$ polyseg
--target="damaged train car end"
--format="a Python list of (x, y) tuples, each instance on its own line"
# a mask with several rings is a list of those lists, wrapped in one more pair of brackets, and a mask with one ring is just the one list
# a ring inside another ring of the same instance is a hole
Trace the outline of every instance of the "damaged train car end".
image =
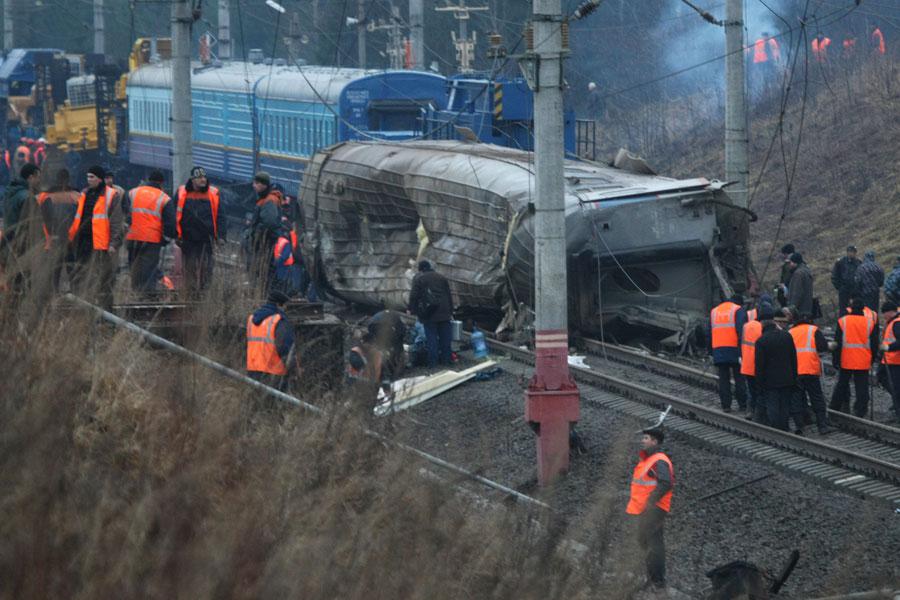
[[(310, 163), (302, 187), (305, 256), (318, 283), (340, 299), (368, 306), (405, 309), (417, 260), (428, 259), (449, 279), (461, 315), (499, 329), (528, 329), (534, 294), (534, 174), (532, 153), (487, 145), (456, 142), (419, 141), (415, 142), (346, 142), (318, 152)], [(703, 179), (676, 180), (630, 169), (578, 161), (565, 161), (570, 324), (581, 331), (621, 341), (644, 340), (685, 348), (697, 338), (712, 306), (722, 297), (746, 290), (752, 278), (748, 249), (748, 213), (733, 206), (720, 184)]]

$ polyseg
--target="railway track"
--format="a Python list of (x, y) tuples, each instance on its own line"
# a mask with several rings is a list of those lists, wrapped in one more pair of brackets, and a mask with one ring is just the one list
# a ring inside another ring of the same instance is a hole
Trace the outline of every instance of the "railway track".
[[(840, 487), (900, 504), (900, 446), (844, 432), (849, 441), (845, 444), (826, 436), (820, 439), (796, 435), (746, 420), (743, 416), (726, 413), (701, 401), (685, 399), (686, 394), (695, 397), (698, 391), (696, 386), (676, 380), (682, 387), (672, 386), (674, 377), (695, 379), (704, 374), (696, 369), (672, 371), (668, 379), (648, 369), (642, 371), (624, 364), (616, 366), (618, 373), (612, 374), (589, 368), (569, 367), (573, 377), (583, 385), (582, 400), (644, 417), (670, 405), (680, 428), (687, 433), (740, 452), (829, 481)], [(533, 352), (494, 340), (488, 340), (492, 349), (522, 363), (533, 364)], [(873, 424), (883, 438), (897, 440), (893, 428)], [(610, 400), (607, 392), (612, 392), (622, 400)], [(671, 367), (654, 363), (652, 367), (661, 370)], [(668, 385), (659, 387), (660, 380)]]
[[(655, 382), (660, 378), (666, 378), (680, 386), (683, 391), (694, 394), (698, 401), (716, 408), (719, 404), (717, 391), (718, 375), (685, 364), (672, 361), (647, 353), (587, 338), (579, 338), (577, 344), (586, 351), (615, 363), (642, 370), (646, 376)], [(829, 441), (842, 446), (852, 448), (856, 446), (866, 452), (882, 452), (884, 457), (900, 465), (900, 428), (864, 419), (845, 413), (828, 409), (828, 418), (833, 425), (841, 431), (826, 435)]]

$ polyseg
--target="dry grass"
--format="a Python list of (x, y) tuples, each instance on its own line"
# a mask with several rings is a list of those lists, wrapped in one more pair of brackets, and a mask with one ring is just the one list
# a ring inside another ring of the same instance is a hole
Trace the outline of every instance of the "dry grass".
[[(0, 385), (0, 598), (498, 598), (591, 597), (590, 575), (558, 545), (571, 531), (550, 524), (545, 516), (477, 501), (455, 492), (454, 483), (419, 475), (420, 463), (362, 434), (355, 410), (319, 419), (297, 410), (274, 410), (236, 384), (173, 355), (156, 351), (45, 294), (17, 298), (0, 295), (0, 345), (3, 369)], [(608, 499), (591, 514), (601, 522), (622, 507)], [(613, 579), (605, 597), (622, 597), (622, 583)], [(209, 349), (210, 338), (195, 337), (194, 347)]]

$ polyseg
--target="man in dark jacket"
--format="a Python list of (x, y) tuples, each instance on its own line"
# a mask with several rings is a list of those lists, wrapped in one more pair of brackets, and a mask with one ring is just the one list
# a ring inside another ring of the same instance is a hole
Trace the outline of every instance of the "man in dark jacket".
[(795, 394), (797, 383), (797, 356), (792, 336), (778, 327), (774, 320), (764, 320), (763, 325), (763, 334), (756, 342), (755, 355), (756, 379), (757, 389), (762, 393), (766, 407), (767, 422), (770, 426), (789, 431), (789, 417), (793, 415), (798, 433), (802, 433), (803, 417), (794, 407), (797, 400)]
[(0, 239), (0, 259), (9, 273), (14, 275), (10, 278), (14, 286), (19, 287), (25, 285), (28, 270), (21, 262), (22, 257), (34, 242), (35, 235), (32, 230), (39, 224), (35, 198), (40, 182), (40, 169), (31, 163), (23, 165), (19, 173), (20, 177), (10, 182), (6, 189), (3, 204), (4, 225), (2, 239)]
[(436, 366), (439, 362), (446, 365), (451, 363), (451, 330), (450, 321), (452, 317), (453, 303), (449, 282), (444, 276), (434, 271), (430, 261), (423, 260), (418, 263), (418, 273), (413, 280), (409, 300), (409, 310), (418, 317), (425, 329), (430, 368)]
[(205, 171), (202, 167), (196, 166), (191, 169), (190, 179), (178, 189), (176, 194), (178, 242), (182, 253), (184, 283), (186, 291), (193, 292), (206, 289), (211, 281), (213, 270), (213, 243), (224, 242), (227, 235), (227, 222), (224, 209), (220, 205), (219, 189), (209, 184)]
[(792, 268), (790, 264), (790, 256), (796, 252), (795, 246), (792, 244), (786, 244), (780, 250), (782, 261), (779, 283), (785, 286), (789, 283), (792, 272)]
[(789, 258), (788, 264), (791, 271), (790, 280), (786, 287), (784, 306), (800, 314), (813, 314), (813, 275), (805, 263), (801, 254), (795, 252)]
[(863, 302), (865, 306), (874, 311), (878, 311), (880, 295), (880, 290), (884, 283), (884, 271), (875, 261), (875, 252), (870, 250), (865, 253), (862, 263), (857, 270), (855, 274), (855, 279), (857, 295)]
[(855, 277), (857, 269), (861, 263), (857, 256), (857, 249), (853, 244), (847, 247), (846, 255), (835, 262), (831, 274), (831, 281), (838, 294), (838, 301), (839, 317), (845, 315), (849, 305), (850, 297), (854, 294), (856, 287)]
[(368, 332), (372, 334), (372, 338), (376, 347), (381, 350), (384, 358), (384, 364), (392, 379), (397, 380), (406, 364), (403, 347), (403, 343), (406, 337), (406, 327), (399, 313), (391, 310), (382, 310), (372, 316), (367, 325)]
[(273, 188), (270, 175), (266, 172), (260, 171), (254, 177), (252, 185), (256, 198), (255, 203), (248, 227), (248, 231), (250, 246), (250, 257), (251, 275), (258, 286), (268, 287), (269, 270), (275, 245), (282, 229), (282, 212), (281, 205), (284, 197), (279, 191)]
[(892, 270), (888, 275), (885, 282), (885, 295), (887, 300), (894, 303), (900, 304), (900, 255), (895, 260)]
[(293, 326), (282, 308), (290, 298), (282, 292), (275, 290), (270, 293), (266, 302), (256, 309), (248, 319), (247, 328), (247, 370), (250, 377), (280, 390), (285, 388), (286, 379), (295, 366), (295, 342)]

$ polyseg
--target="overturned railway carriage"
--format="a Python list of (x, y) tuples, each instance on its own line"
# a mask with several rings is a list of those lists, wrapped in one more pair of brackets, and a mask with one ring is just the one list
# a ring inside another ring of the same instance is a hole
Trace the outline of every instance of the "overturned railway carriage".
[[(302, 192), (307, 256), (315, 255), (316, 277), (337, 296), (359, 304), (405, 308), (417, 259), (428, 259), (449, 278), (460, 312), (477, 318), (521, 324), (534, 303), (534, 171), (532, 154), (489, 145), (421, 141), (401, 143), (346, 142), (317, 153), (307, 172)], [(747, 215), (733, 206), (719, 185), (704, 179), (677, 180), (590, 163), (567, 161), (565, 167), (570, 322), (585, 331), (608, 327), (607, 333), (627, 337), (638, 331), (658, 339), (685, 344), (721, 295), (746, 289), (750, 266), (746, 251)]]

